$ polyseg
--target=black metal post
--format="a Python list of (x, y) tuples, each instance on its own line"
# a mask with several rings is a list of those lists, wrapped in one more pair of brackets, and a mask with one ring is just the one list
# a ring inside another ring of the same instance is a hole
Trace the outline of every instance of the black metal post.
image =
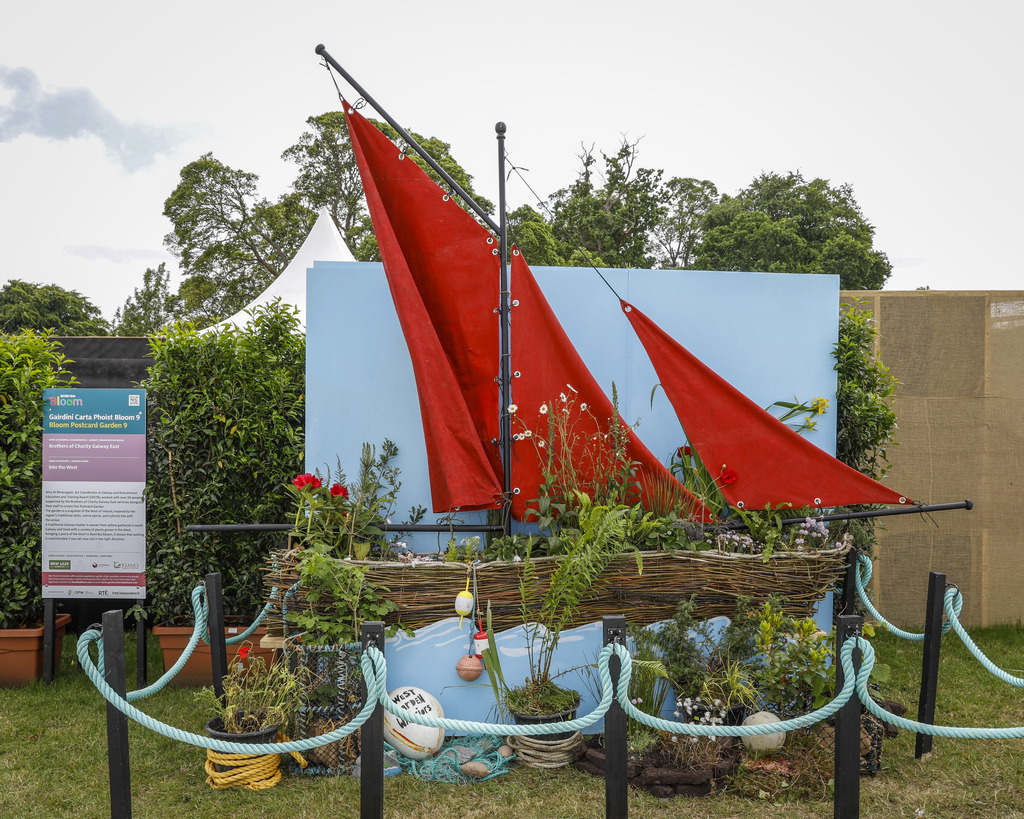
[[(834, 778), (834, 819), (859, 819), (860, 774), (860, 746), (861, 704), (856, 691), (836, 715)], [(860, 635), (863, 618), (853, 615), (840, 615), (837, 619), (836, 654), (836, 691), (840, 691), (845, 683), (845, 675), (839, 659), (842, 647), (848, 639)], [(861, 652), (857, 648), (853, 653), (854, 672), (859, 671), (861, 663)]]
[[(930, 725), (934, 723), (941, 643), (946, 574), (932, 571), (929, 575), (922, 664), (922, 671), (918, 713), (918, 721)], [(932, 751), (932, 735), (919, 733), (916, 735), (915, 758), (920, 759)]]
[(208, 606), (208, 628), (210, 640), (213, 686), (217, 697), (223, 697), (223, 680), (227, 673), (227, 656), (225, 626), (223, 604), (222, 575), (218, 571), (207, 575), (205, 581)]
[[(108, 702), (106, 709), (111, 819), (131, 819), (131, 795), (128, 732), (128, 718), (118, 709)], [(105, 681), (120, 697), (125, 697), (127, 692), (123, 618), (123, 610), (112, 610), (104, 613), (102, 617), (102, 643), (105, 672)]]
[[(361, 727), (360, 802), (360, 819), (383, 819), (383, 719), (384, 711), (383, 706), (379, 701), (372, 715)], [(369, 646), (374, 646), (383, 653), (385, 648), (384, 623), (377, 621), (363, 623), (361, 630), (361, 640), (364, 652)], [(364, 697), (370, 696), (364, 679)]]
[(852, 615), (856, 613), (856, 599), (857, 593), (856, 580), (860, 551), (853, 547), (847, 554), (847, 564), (844, 576), (840, 611), (840, 615)]
[(53, 598), (45, 598), (44, 603), (43, 661), (43, 683), (49, 685), (53, 682), (55, 671), (55, 611)]
[(497, 233), (498, 227), (491, 216), (417, 143), (397, 121), (393, 119), (331, 55), (326, 50), (324, 44), (316, 45), (315, 53), (320, 56), (346, 80), (356, 91), (388, 124), (392, 126), (405, 142), (423, 158), (427, 163), (476, 213), (491, 230)]
[[(146, 688), (148, 677), (148, 634), (145, 615), (137, 612), (136, 617), (136, 689)], [(136, 601), (141, 608), (145, 602), (144, 598)]]
[[(604, 716), (605, 737), (606, 807), (606, 817), (625, 819), (628, 815), (627, 740), (627, 715), (616, 698)], [(626, 621), (623, 615), (603, 616), (603, 645), (626, 643)], [(621, 667), (621, 659), (614, 655), (608, 661), (614, 695), (617, 697)]]
[[(499, 203), (499, 229), (498, 233), (500, 265), (499, 334), (500, 365), (499, 372), (501, 404), (499, 420), (500, 451), (503, 474), (503, 489), (505, 500), (511, 500), (511, 452), (512, 442), (511, 415), (508, 409), (512, 402), (511, 389), (510, 292), (505, 181), (505, 138), (506, 126), (503, 121), (495, 124), (498, 149)], [(505, 535), (510, 533), (511, 515), (504, 515), (503, 520)]]

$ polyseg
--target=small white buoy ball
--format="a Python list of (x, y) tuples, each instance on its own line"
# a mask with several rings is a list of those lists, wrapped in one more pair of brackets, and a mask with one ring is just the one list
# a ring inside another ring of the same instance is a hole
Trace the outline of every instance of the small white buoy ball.
[[(384, 738), (400, 753), (409, 758), (419, 760), (425, 759), (437, 753), (443, 743), (445, 734), (444, 729), (431, 727), (408, 721), (385, 710), (383, 721)], [(406, 686), (388, 691), (388, 697), (403, 710), (439, 718), (444, 718), (443, 709), (435, 697), (425, 690), (411, 686)]]
[[(747, 750), (754, 752), (761, 752), (778, 750), (783, 746), (786, 736), (786, 731), (750, 736), (745, 736), (741, 738)], [(759, 711), (749, 716), (743, 721), (743, 725), (757, 725), (782, 722), (780, 718), (771, 712)]]

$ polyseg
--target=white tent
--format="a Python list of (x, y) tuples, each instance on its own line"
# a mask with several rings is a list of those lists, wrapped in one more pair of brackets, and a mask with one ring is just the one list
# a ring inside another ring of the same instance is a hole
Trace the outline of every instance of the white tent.
[(244, 327), (250, 322), (246, 312), (277, 299), (284, 303), (297, 306), (301, 326), (305, 328), (306, 300), (306, 273), (315, 261), (328, 262), (356, 262), (326, 209), (321, 209), (315, 223), (307, 237), (283, 272), (258, 296), (251, 303), (234, 315), (213, 326), (232, 324), (240, 328)]

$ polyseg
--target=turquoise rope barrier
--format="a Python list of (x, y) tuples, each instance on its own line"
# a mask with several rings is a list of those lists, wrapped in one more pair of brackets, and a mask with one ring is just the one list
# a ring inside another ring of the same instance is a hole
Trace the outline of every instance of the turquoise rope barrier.
[(1024, 687), (1024, 678), (1015, 677), (997, 666), (980, 650), (965, 630), (959, 619), (959, 614), (962, 607), (962, 596), (958, 589), (951, 587), (946, 590), (944, 598), (944, 606), (947, 616), (947, 621), (968, 650), (989, 672), (1004, 682), (1016, 687)]
[(107, 684), (90, 654), (90, 645), (94, 642), (99, 643), (102, 656), (102, 637), (99, 630), (91, 629), (81, 635), (77, 645), (77, 652), (80, 664), (101, 695), (120, 711), (137, 723), (163, 736), (196, 746), (226, 753), (265, 754), (299, 752), (345, 738), (359, 728), (372, 714), (378, 701), (387, 700), (385, 675), (386, 668), (375, 669), (369, 653), (364, 652), (361, 663), (367, 687), (367, 697), (363, 707), (351, 722), (331, 732), (307, 739), (276, 743), (257, 744), (228, 742), (181, 730), (155, 720), (129, 703), (126, 699), (121, 697)]
[[(899, 717), (884, 709), (874, 701), (867, 689), (867, 680), (858, 676), (857, 687), (858, 695), (865, 708), (879, 719), (912, 732), (950, 738), (983, 739), (1009, 739), (1024, 738), (1024, 727), (996, 728), (978, 728), (932, 725)], [(864, 638), (857, 638), (863, 653), (865, 664), (874, 664), (874, 649)]]
[(819, 709), (791, 719), (775, 723), (734, 726), (682, 723), (655, 717), (639, 710), (629, 701), (628, 682), (632, 661), (628, 652), (623, 646), (615, 646), (616, 652), (622, 663), (622, 673), (626, 678), (626, 684), (619, 683), (618, 699), (628, 716), (660, 731), (695, 736), (726, 736), (739, 737), (771, 734), (808, 727), (829, 717), (843, 707), (852, 696), (859, 683), (863, 679), (865, 687), (873, 665), (873, 653), (870, 660), (866, 656), (858, 673), (854, 671), (852, 653), (859, 638), (850, 638), (844, 645), (840, 657), (844, 672), (844, 686), (834, 699)]
[[(876, 621), (896, 636), (909, 641), (918, 642), (923, 642), (925, 634), (905, 631), (892, 624), (874, 607), (867, 594), (866, 587), (873, 573), (873, 563), (867, 556), (861, 555), (859, 559), (855, 577), (856, 589), (866, 609)], [(952, 625), (948, 619), (942, 626), (941, 633), (946, 634)], [(962, 608), (962, 597), (958, 602), (956, 609), (957, 616)]]

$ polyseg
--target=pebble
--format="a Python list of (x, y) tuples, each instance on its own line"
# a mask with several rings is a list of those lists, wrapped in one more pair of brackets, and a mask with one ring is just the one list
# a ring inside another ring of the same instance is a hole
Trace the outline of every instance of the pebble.
[(488, 766), (482, 762), (473, 761), (464, 763), (461, 767), (462, 772), (467, 776), (473, 779), (482, 779), (488, 776), (491, 772)]

